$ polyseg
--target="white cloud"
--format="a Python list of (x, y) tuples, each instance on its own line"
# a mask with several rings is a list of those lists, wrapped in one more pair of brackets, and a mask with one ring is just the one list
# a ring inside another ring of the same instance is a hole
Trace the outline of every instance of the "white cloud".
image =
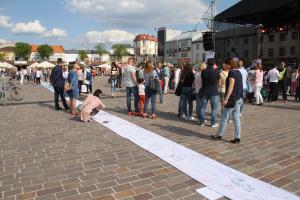
[(5, 28), (13, 26), (13, 23), (10, 23), (10, 18), (11, 17), (7, 16), (0, 15), (0, 27), (5, 27)]
[(59, 38), (63, 37), (67, 37), (67, 33), (66, 30), (61, 29), (57, 28), (53, 28), (52, 30), (46, 31), (43, 35), (43, 37), (59, 37)]
[(40, 24), (39, 20), (34, 20), (33, 22), (23, 23), (17, 23), (14, 27), (13, 26), (11, 30), (13, 33), (20, 34), (24, 34), (22, 33), (29, 34), (40, 34), (46, 31), (46, 28)]
[(9, 42), (8, 41), (4, 39), (0, 38), (0, 44), (4, 44)]
[(135, 35), (126, 31), (118, 30), (109, 30), (101, 32), (97, 31), (90, 31), (85, 34), (85, 38), (88, 43), (131, 43), (135, 37)]
[(105, 26), (110, 27), (142, 28), (140, 27), (152, 28), (160, 26), (180, 25), (187, 24), (195, 24), (200, 18), (203, 12), (207, 9), (207, 5), (203, 4), (203, 0), (153, 0), (65, 0), (66, 4), (65, 3), (66, 8), (73, 12), (78, 12), (84, 15), (90, 16), (100, 20)]

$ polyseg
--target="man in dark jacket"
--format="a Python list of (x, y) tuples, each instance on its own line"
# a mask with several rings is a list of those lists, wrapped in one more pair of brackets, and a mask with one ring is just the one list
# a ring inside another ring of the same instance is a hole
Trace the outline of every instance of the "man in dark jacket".
[(62, 62), (63, 62), (61, 58), (58, 58), (57, 60), (57, 64), (52, 70), (50, 79), (50, 83), (53, 85), (54, 89), (55, 93), (54, 91), (55, 108), (56, 110), (60, 110), (62, 109), (59, 105), (59, 96), (60, 96), (65, 109), (66, 110), (70, 109), (69, 108), (66, 102), (64, 95), (64, 88), (65, 80), (63, 77)]
[(218, 86), (218, 80), (220, 79), (220, 75), (216, 68), (215, 70), (214, 67), (215, 64), (214, 59), (208, 59), (207, 64), (207, 68), (201, 72), (202, 86), (202, 96), (200, 102), (200, 117), (199, 122), (200, 120), (200, 126), (204, 126), (205, 120), (205, 111), (207, 106), (208, 100), (210, 100), (211, 106), (211, 127), (213, 128), (218, 127), (218, 124), (216, 123), (217, 113), (218, 95), (219, 97)]

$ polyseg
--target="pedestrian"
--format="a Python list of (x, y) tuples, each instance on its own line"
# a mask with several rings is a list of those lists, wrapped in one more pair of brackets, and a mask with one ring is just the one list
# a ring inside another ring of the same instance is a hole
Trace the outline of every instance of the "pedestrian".
[(111, 88), (111, 97), (114, 98), (115, 96), (116, 89), (117, 83), (118, 70), (117, 66), (115, 62), (114, 61), (111, 65), (111, 72), (110, 76)]
[(196, 70), (197, 70), (195, 74), (195, 86), (196, 102), (196, 111), (197, 119), (201, 118), (200, 117), (200, 112), (199, 114), (200, 108), (200, 101), (202, 93), (200, 90), (202, 89), (202, 82), (201, 73), (205, 68), (206, 70), (206, 66), (205, 62), (203, 62), (199, 64)]
[[(190, 64), (186, 64), (183, 68), (183, 70), (181, 74), (182, 89), (181, 96), (181, 118), (187, 120), (194, 120), (193, 115), (192, 117), (193, 109), (193, 101), (192, 97), (193, 93), (193, 88), (195, 77), (193, 71), (193, 66)], [(187, 107), (188, 105), (189, 109), (187, 111)]]
[(144, 116), (144, 112), (142, 111), (144, 111), (145, 99), (146, 98), (145, 95), (145, 89), (144, 80), (145, 79), (141, 78), (136, 81), (138, 81), (138, 85), (139, 99), (139, 114), (140, 116)]
[[(160, 86), (158, 75), (156, 71), (154, 69), (153, 63), (150, 61), (149, 60), (146, 64), (144, 72), (145, 80), (145, 100), (144, 113), (143, 118), (148, 117), (154, 119), (158, 118), (157, 117), (156, 112), (156, 95), (159, 90)], [(148, 106), (150, 99), (151, 101), (151, 116), (147, 115), (148, 111)]]
[(55, 108), (56, 110), (60, 110), (62, 109), (59, 105), (59, 95), (61, 99), (64, 106), (65, 110), (68, 110), (69, 108), (66, 102), (64, 95), (64, 90), (65, 80), (63, 77), (62, 62), (63, 62), (61, 58), (58, 58), (57, 60), (57, 64), (52, 70), (50, 78), (50, 83), (52, 84), (54, 88), (54, 92)]
[(264, 77), (264, 73), (262, 69), (262, 64), (257, 64), (255, 74), (255, 91), (256, 105), (263, 105), (263, 98), (261, 93), (261, 89), (262, 89)]
[(45, 68), (45, 70), (43, 70), (44, 81), (47, 82), (48, 78), (48, 72)]
[(162, 68), (162, 64), (160, 61), (155, 69), (156, 72), (158, 76), (160, 82), (160, 86), (161, 86), (159, 89), (158, 94), (159, 92), (159, 100), (161, 104), (162, 104), (166, 103), (164, 101), (163, 86), (162, 88), (163, 83)]
[(285, 104), (287, 101), (287, 95), (288, 83), (288, 79), (286, 66), (284, 62), (281, 62), (279, 65), (278, 69), (279, 73), (278, 80), (278, 89), (282, 92), (282, 96)]
[(219, 92), (221, 107), (221, 117), (223, 113), (224, 106), (223, 104), (225, 95), (226, 87), (226, 78), (227, 80), (229, 70), (231, 66), (225, 63), (223, 63), (223, 65), (222, 69), (220, 73), (219, 86)]
[(214, 68), (215, 62), (213, 58), (207, 60), (207, 67), (206, 69), (202, 71), (201, 75), (202, 81), (202, 87), (203, 93), (201, 97), (200, 104), (200, 115), (199, 122), (200, 120), (200, 125), (202, 128), (205, 124), (205, 113), (208, 101), (209, 100), (210, 100), (211, 108), (211, 127), (214, 128), (218, 127), (217, 121), (217, 118), (218, 96), (219, 96), (218, 87), (220, 76), (219, 72), (215, 69)]
[(41, 84), (42, 73), (41, 69), (38, 69), (36, 72), (36, 84), (39, 85)]
[(77, 71), (81, 68), (80, 67), (78, 64), (74, 64), (72, 69), (68, 74), (68, 82), (71, 87), (71, 88), (68, 92), (68, 93), (70, 100), (70, 114), (74, 115), (72, 116), (78, 115), (78, 113), (76, 107), (76, 100), (79, 100), (79, 98), (78, 75)]
[(267, 79), (269, 84), (269, 91), (268, 98), (268, 102), (277, 102), (278, 98), (278, 83), (279, 71), (278, 71), (276, 66), (274, 66), (273, 69), (269, 70), (269, 71), (267, 75)]
[(82, 88), (82, 86), (84, 83), (84, 68), (82, 65), (81, 68), (80, 65), (76, 63), (80, 68), (77, 70), (78, 80), (78, 85), (77, 83), (79, 90), (80, 95), (82, 93), (83, 93), (82, 89), (84, 86)]
[(229, 71), (228, 76), (226, 80), (226, 88), (224, 100), (223, 105), (224, 103), (224, 110), (222, 115), (221, 124), (218, 130), (216, 135), (211, 135), (212, 139), (217, 140), (222, 140), (225, 130), (227, 126), (229, 117), (232, 115), (233, 122), (235, 127), (235, 138), (229, 142), (236, 143), (240, 143), (241, 128), (240, 119), (240, 107), (243, 101), (242, 97), (243, 93), (243, 83), (242, 76), (239, 70), (238, 71), (238, 66), (236, 62), (232, 60), (234, 59), (229, 58), (224, 61), (225, 65), (230, 65), (231, 70)]
[(84, 122), (88, 122), (92, 121), (91, 118), (91, 114), (94, 109), (99, 110), (97, 111), (105, 109), (105, 106), (100, 99), (102, 92), (100, 89), (96, 89), (98, 90), (95, 90), (94, 94), (88, 94), (85, 100), (82, 104), (82, 106), (80, 114), (81, 120)]
[[(134, 62), (133, 58), (129, 58), (128, 60), (128, 64), (125, 66), (124, 71), (124, 83), (126, 87), (127, 99), (127, 107), (128, 115), (136, 115), (138, 112), (138, 92), (136, 76), (136, 71), (134, 65), (133, 67)], [(132, 94), (134, 98), (134, 112), (132, 112), (131, 107), (131, 98)]]
[[(243, 83), (243, 96), (242, 98), (244, 99), (247, 93), (247, 88), (248, 74), (247, 70), (245, 68), (242, 60), (239, 60), (238, 63), (239, 70), (242, 75)], [(243, 109), (244, 107), (244, 102), (241, 106), (240, 115), (242, 116)]]
[(166, 94), (168, 93), (169, 86), (170, 74), (170, 69), (168, 64), (164, 63), (164, 65), (162, 71), (162, 75), (164, 83), (163, 93)]
[(25, 74), (24, 69), (21, 69), (20, 72), (20, 78), (21, 76), (20, 81), (20, 85), (23, 85), (24, 84), (24, 80)]
[(118, 63), (117, 65), (118, 69), (117, 84), (118, 88), (122, 88), (122, 84), (123, 74), (124, 74), (123, 69), (121, 65), (121, 63)]
[(297, 83), (297, 82), (299, 75), (299, 71), (296, 69), (295, 69), (292, 74), (291, 81), (291, 93), (294, 97), (296, 95)]
[[(177, 87), (178, 87), (182, 88), (181, 77), (181, 75), (183, 68), (184, 65), (181, 62), (177, 67), (176, 71), (175, 72), (174, 82), (175, 86), (175, 95), (176, 93)], [(181, 94), (178, 94), (179, 98), (178, 105), (178, 112), (177, 116), (180, 117), (181, 117), (182, 113), (181, 106), (182, 101)]]

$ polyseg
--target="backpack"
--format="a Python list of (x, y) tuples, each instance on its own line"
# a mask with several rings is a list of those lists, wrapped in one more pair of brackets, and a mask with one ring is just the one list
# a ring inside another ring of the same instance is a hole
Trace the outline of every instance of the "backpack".
[(158, 92), (160, 88), (160, 84), (159, 80), (155, 78), (152, 76), (151, 76), (149, 80), (149, 89), (154, 92)]
[(141, 75), (140, 70), (136, 70), (136, 79), (139, 80), (143, 79), (142, 74)]

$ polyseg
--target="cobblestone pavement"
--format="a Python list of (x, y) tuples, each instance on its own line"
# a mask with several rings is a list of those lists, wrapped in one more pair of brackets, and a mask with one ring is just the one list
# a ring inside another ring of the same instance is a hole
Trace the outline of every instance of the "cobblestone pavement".
[[(55, 111), (52, 100), (54, 96), (40, 86), (23, 85), (26, 96), (23, 102), (11, 102), (5, 107), (0, 106), (0, 199), (34, 199), (38, 200), (57, 199), (85, 199), (107, 200), (116, 199), (136, 200), (159, 199), (163, 200), (174, 199), (206, 199), (194, 191), (203, 186), (158, 158), (96, 123), (83, 124), (63, 111)], [(214, 142), (209, 139), (209, 135), (217, 131), (208, 127), (200, 128), (196, 122), (188, 122), (180, 120), (176, 117), (178, 99), (172, 94), (167, 95), (165, 104), (157, 104), (159, 119), (153, 120), (126, 116), (125, 103), (125, 94), (121, 91), (116, 98), (109, 98), (109, 87), (105, 78), (97, 77), (94, 88), (102, 88), (107, 95), (102, 98), (108, 111), (198, 152), (247, 174), (300, 195), (300, 143), (299, 138), (300, 104), (295, 103), (281, 104), (271, 104), (261, 107), (246, 105), (242, 125), (242, 141), (240, 145), (234, 145), (227, 142)], [(231, 139), (233, 128), (230, 124), (224, 139)]]

